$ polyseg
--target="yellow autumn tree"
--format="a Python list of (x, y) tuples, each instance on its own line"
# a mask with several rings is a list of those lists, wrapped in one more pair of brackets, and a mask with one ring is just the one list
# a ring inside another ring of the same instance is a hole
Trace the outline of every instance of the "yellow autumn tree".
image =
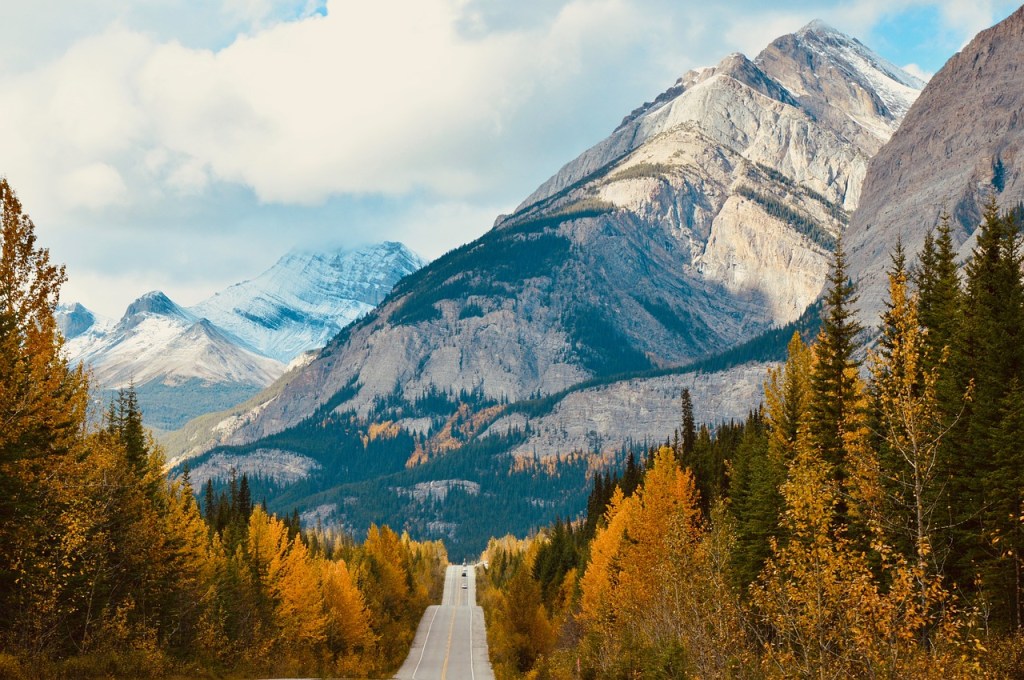
[(297, 664), (310, 661), (312, 649), (325, 640), (326, 617), (319, 588), (319, 576), (307, 549), (298, 536), (289, 540), (287, 526), (279, 519), (267, 515), (260, 507), (256, 507), (250, 516), (248, 542), (248, 555), (259, 585), (270, 601), (272, 608), (271, 648), (282, 654), (277, 660)]
[(56, 483), (77, 471), (77, 455), (81, 454), (87, 401), (87, 384), (82, 370), (70, 370), (62, 353), (62, 342), (54, 317), (60, 288), (65, 280), (64, 268), (51, 264), (48, 251), (37, 246), (33, 224), (6, 178), (0, 178), (0, 641), (6, 637), (11, 644), (40, 651), (53, 640), (56, 629), (38, 625), (38, 618), (30, 612), (38, 606), (53, 608), (54, 588), (63, 588), (66, 575), (54, 575), (57, 554), (67, 549), (57, 531), (58, 520), (74, 497), (61, 494)]
[[(851, 474), (844, 484), (848, 514), (870, 533), (854, 543), (847, 535), (847, 525), (836, 521), (836, 507), (840, 500), (840, 486), (830, 464), (811, 440), (807, 421), (797, 422), (795, 444), (782, 491), (785, 504), (782, 539), (772, 539), (772, 554), (752, 592), (752, 601), (766, 633), (764, 639), (763, 668), (772, 677), (935, 677), (939, 675), (968, 677), (973, 669), (952, 654), (919, 644), (926, 632), (941, 629), (943, 641), (954, 638), (955, 626), (950, 619), (935, 619), (918, 597), (921, 574), (894, 552), (885, 541), (873, 509), (879, 495), (876, 454), (871, 445), (864, 409), (864, 386), (851, 375), (856, 398), (848, 421), (841, 426)], [(788, 406), (782, 402), (769, 403), (770, 418), (781, 418), (778, 409)], [(860, 546), (869, 541), (870, 554)]]
[(321, 560), (319, 566), (321, 573), (321, 588), (325, 617), (325, 627), (326, 643), (331, 652), (341, 658), (357, 654), (372, 646), (376, 639), (370, 625), (370, 615), (362, 594), (357, 588), (353, 577), (344, 560)]
[(671, 448), (663, 447), (658, 452), (640, 487), (634, 495), (626, 498), (616, 489), (606, 514), (606, 526), (598, 531), (591, 545), (591, 559), (580, 582), (581, 596), (578, 620), (588, 635), (590, 660), (599, 676), (648, 670), (679, 674), (686, 673), (684, 612), (695, 611), (691, 601), (697, 590), (692, 586), (700, 571), (696, 550), (703, 532), (692, 473), (680, 470)]

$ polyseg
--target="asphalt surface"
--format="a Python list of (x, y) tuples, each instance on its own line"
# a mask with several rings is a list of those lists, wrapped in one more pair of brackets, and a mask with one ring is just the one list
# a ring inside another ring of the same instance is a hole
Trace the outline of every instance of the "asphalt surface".
[(483, 610), (475, 602), (475, 567), (471, 566), (448, 566), (441, 605), (429, 606), (421, 621), (408, 657), (395, 678), (401, 680), (493, 680), (494, 676), (489, 662)]

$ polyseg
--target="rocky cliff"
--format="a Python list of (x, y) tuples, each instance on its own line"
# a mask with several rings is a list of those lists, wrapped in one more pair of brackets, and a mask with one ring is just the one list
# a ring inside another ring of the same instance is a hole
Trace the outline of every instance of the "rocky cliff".
[(847, 239), (851, 270), (860, 277), (862, 320), (875, 326), (887, 286), (884, 273), (889, 263), (888, 252), (900, 235), (909, 254), (917, 254), (928, 230), (936, 225), (943, 211), (951, 216), (959, 242), (966, 243), (980, 222), (983, 205), (993, 196), (1002, 208), (1013, 207), (1024, 198), (1024, 61), (1024, 7), (1000, 23), (980, 33), (933, 77), (909, 111), (901, 128), (872, 160), (863, 187), (860, 207), (854, 215)]

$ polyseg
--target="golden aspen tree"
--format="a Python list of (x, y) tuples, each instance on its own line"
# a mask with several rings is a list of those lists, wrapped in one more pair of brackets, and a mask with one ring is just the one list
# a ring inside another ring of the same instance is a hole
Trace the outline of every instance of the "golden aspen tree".
[[(941, 365), (926, 365), (926, 339), (918, 320), (916, 296), (908, 293), (905, 273), (890, 274), (890, 310), (883, 330), (885, 353), (870, 353), (873, 382), (873, 409), (876, 414), (878, 434), (888, 457), (881, 482), (889, 491), (882, 518), (887, 528), (910, 546), (915, 568), (923, 574), (937, 575), (940, 570), (935, 557), (935, 514), (942, 500), (939, 484), (940, 456), (944, 435), (952, 426), (941, 409), (937, 392)], [(924, 597), (927, 589), (922, 582), (920, 594)]]
[(581, 581), (581, 606), (579, 620), (591, 635), (593, 661), (599, 673), (608, 674), (624, 662), (636, 670), (645, 665), (655, 665), (665, 672), (680, 673), (684, 670), (678, 654), (684, 644), (683, 612), (687, 610), (697, 572), (695, 549), (702, 533), (700, 512), (692, 474), (679, 470), (673, 451), (663, 446), (656, 455), (642, 485), (633, 496), (623, 498), (617, 490), (607, 513), (607, 525), (599, 530), (591, 546), (591, 559)]
[(320, 589), (319, 574), (299, 536), (295, 536), (285, 549), (271, 560), (267, 578), (271, 594), (275, 602), (275, 616), (279, 631), (280, 652), (295, 659), (301, 669), (303, 662), (309, 664), (314, 658), (314, 649), (326, 640), (325, 630), (327, 618)]

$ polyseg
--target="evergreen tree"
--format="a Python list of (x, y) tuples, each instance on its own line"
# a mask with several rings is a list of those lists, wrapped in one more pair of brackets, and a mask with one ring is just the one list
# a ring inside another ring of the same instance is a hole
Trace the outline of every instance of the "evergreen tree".
[(1024, 463), (1014, 452), (1000, 450), (1000, 431), (1006, 432), (1004, 425), (1011, 386), (1024, 382), (1024, 282), (1021, 278), (1022, 259), (1016, 221), (1012, 215), (1001, 216), (994, 200), (988, 203), (972, 257), (967, 265), (962, 327), (955, 354), (958, 386), (973, 386), (973, 398), (965, 415), (965, 423), (954, 432), (952, 444), (956, 457), (950, 460), (950, 517), (952, 549), (951, 574), (959, 584), (971, 584), (978, 574), (982, 575), (982, 597), (993, 607), (993, 623), (998, 630), (1016, 625), (1012, 605), (1018, 599), (1013, 572), (1016, 560), (1005, 560), (1005, 538), (1016, 534), (1016, 516), (1006, 514), (1005, 504), (993, 500), (1010, 498), (1015, 493), (1016, 473)]
[(247, 476), (244, 472), (240, 480), (239, 484), (237, 506), (237, 511), (242, 522), (247, 522), (253, 508), (251, 493)]
[(848, 475), (844, 437), (850, 420), (856, 415), (858, 372), (859, 363), (855, 358), (858, 337), (863, 329), (856, 317), (856, 289), (848, 275), (845, 250), (841, 238), (837, 244), (827, 284), (821, 328), (815, 346), (815, 361), (811, 376), (810, 432), (812, 441), (839, 485), (839, 498), (835, 507), (837, 520), (845, 522), (847, 505), (846, 492), (846, 479)]
[(208, 478), (204, 486), (203, 499), (203, 516), (206, 521), (212, 530), (216, 531), (217, 507), (216, 495), (214, 490), (212, 478)]
[(112, 399), (108, 412), (107, 430), (124, 448), (126, 457), (129, 463), (140, 475), (144, 473), (148, 463), (150, 451), (142, 419), (143, 415), (140, 408), (134, 383), (127, 387), (119, 389), (117, 395)]
[(730, 483), (729, 506), (735, 519), (735, 546), (729, 557), (734, 583), (743, 594), (760, 573), (771, 551), (770, 540), (776, 536), (782, 507), (782, 497), (779, 489), (785, 478), (785, 467), (781, 458), (770, 454), (767, 434), (759, 419), (752, 416), (737, 447), (733, 460)]
[(688, 463), (693, 453), (696, 440), (696, 431), (691, 394), (688, 388), (683, 388), (681, 395), (681, 415), (682, 451), (683, 456), (682, 460)]
[[(924, 337), (925, 349), (925, 359), (930, 367), (940, 363), (944, 354), (952, 348), (957, 330), (961, 324), (961, 289), (949, 215), (943, 214), (935, 236), (931, 231), (927, 234), (913, 280), (917, 288), (917, 312), (919, 323), (927, 332)], [(953, 395), (953, 401), (959, 401), (963, 391)]]
[(619, 488), (621, 488), (624, 495), (629, 496), (633, 494), (641, 482), (643, 475), (643, 470), (636, 462), (634, 454), (631, 450), (627, 457), (626, 466), (619, 484)]

